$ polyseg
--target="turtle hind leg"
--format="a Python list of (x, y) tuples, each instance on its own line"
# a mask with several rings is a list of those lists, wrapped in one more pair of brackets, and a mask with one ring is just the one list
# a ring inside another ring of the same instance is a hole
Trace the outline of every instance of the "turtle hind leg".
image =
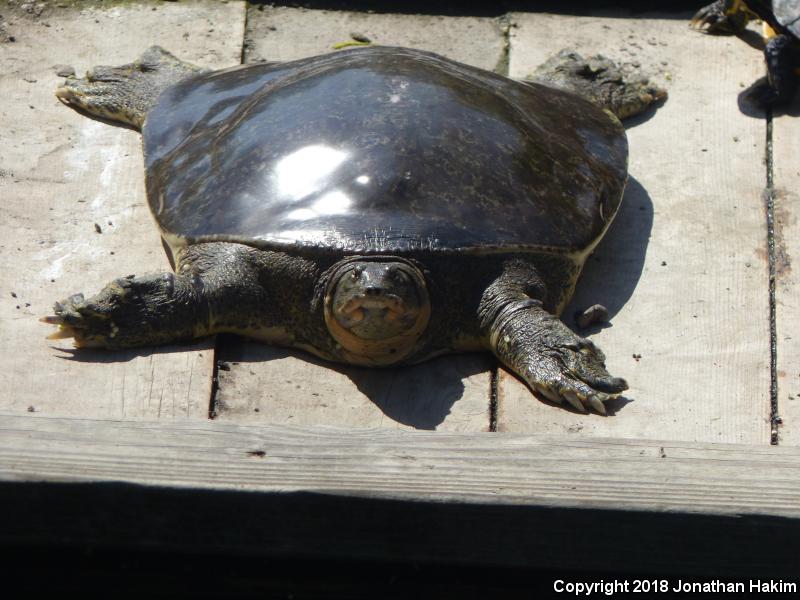
[(624, 119), (642, 112), (652, 105), (667, 97), (667, 92), (649, 80), (648, 77), (632, 68), (625, 69), (601, 54), (585, 58), (576, 52), (566, 49), (552, 56), (538, 67), (525, 82), (534, 82), (572, 92), (612, 112), (618, 119)]
[(200, 68), (180, 60), (170, 53), (157, 46), (151, 46), (135, 62), (117, 67), (97, 66), (87, 72), (84, 78), (69, 77), (56, 91), (56, 96), (64, 103), (96, 117), (128, 125), (140, 131), (147, 113), (163, 90), (190, 75), (202, 72)]
[(800, 75), (797, 71), (797, 67), (800, 66), (800, 50), (792, 37), (784, 34), (769, 38), (764, 49), (764, 53), (768, 76), (769, 85), (761, 91), (758, 100), (762, 106), (768, 107), (788, 104), (793, 98), (800, 83)]
[(610, 375), (605, 367), (603, 353), (590, 341), (575, 334), (556, 317), (545, 310), (540, 299), (545, 296), (544, 287), (534, 267), (523, 260), (507, 262), (502, 274), (487, 288), (479, 307), (480, 322), (488, 338), (488, 344), (499, 360), (526, 382), (529, 387), (546, 399), (559, 404), (565, 401), (581, 413), (591, 409), (601, 414), (607, 414), (604, 403), (616, 397), (628, 387), (625, 380)]
[(716, 1), (698, 10), (690, 22), (690, 26), (698, 30), (703, 30), (708, 33), (722, 35), (733, 35), (741, 33), (745, 28), (749, 20), (749, 16), (746, 11), (742, 9), (740, 3), (736, 3), (729, 0), (716, 0)]

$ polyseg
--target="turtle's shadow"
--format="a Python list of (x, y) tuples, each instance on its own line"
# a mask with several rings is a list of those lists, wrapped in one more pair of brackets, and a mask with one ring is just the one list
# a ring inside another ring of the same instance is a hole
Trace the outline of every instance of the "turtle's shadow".
[(766, 119), (766, 113), (764, 109), (757, 101), (758, 95), (769, 85), (766, 75), (754, 81), (747, 87), (742, 90), (737, 96), (737, 104), (740, 111), (743, 115), (753, 118), (760, 119)]
[[(594, 304), (601, 304), (607, 308), (610, 322), (633, 294), (643, 271), (647, 247), (653, 226), (654, 208), (648, 193), (634, 177), (629, 177), (621, 206), (615, 219), (603, 239), (586, 262), (582, 275), (578, 282), (573, 298), (563, 313), (563, 320), (577, 330), (574, 315)], [(610, 326), (608, 322), (580, 329), (580, 333), (584, 335), (593, 333)]]
[[(400, 423), (422, 430), (434, 430), (445, 421), (455, 402), (461, 400), (465, 393), (464, 378), (489, 371), (493, 362), (489, 355), (472, 354), (459, 356), (444, 356), (413, 366), (378, 369), (350, 367), (334, 367), (347, 375), (360, 391), (388, 417)], [(489, 396), (487, 385), (486, 404), (486, 429), (489, 429)]]
[[(763, 119), (767, 119), (766, 110), (758, 103), (757, 98), (769, 85), (767, 77), (763, 76), (752, 83), (738, 94), (737, 99), (738, 106), (741, 113), (752, 118)], [(795, 117), (800, 116), (800, 93), (796, 93), (792, 101), (787, 104), (772, 108), (772, 116), (775, 117), (784, 115)]]
[[(266, 345), (228, 334), (217, 336), (216, 357), (219, 362), (267, 362), (291, 357), (344, 375), (387, 417), (399, 423), (422, 430), (434, 430), (446, 420), (455, 402), (464, 397), (465, 389), (463, 380), (473, 375), (487, 372), (493, 367), (493, 358), (488, 354), (474, 354), (440, 357), (418, 365), (386, 368), (361, 368), (325, 361), (305, 352)], [(138, 357), (194, 350), (214, 352), (214, 339), (206, 338), (192, 344), (177, 344), (110, 351), (106, 349), (50, 347), (61, 354), (59, 359), (85, 363), (126, 363)], [(486, 428), (489, 426), (489, 396), (487, 388), (486, 403)]]
[(203, 338), (194, 342), (170, 344), (161, 346), (148, 346), (139, 348), (117, 349), (111, 350), (103, 348), (68, 348), (51, 345), (52, 350), (64, 354), (56, 355), (58, 359), (81, 363), (90, 363), (107, 364), (128, 362), (138, 357), (145, 357), (163, 354), (171, 354), (177, 352), (196, 351), (214, 353), (214, 338)]
[(752, 29), (745, 29), (745, 30), (734, 35), (739, 39), (750, 46), (750, 47), (763, 53), (766, 44), (762, 35)]
[(643, 124), (656, 116), (660, 108), (668, 101), (668, 97), (664, 97), (649, 106), (642, 112), (633, 116), (624, 119), (623, 124), (626, 130), (629, 130)]
[[(302, 351), (275, 347), (246, 341), (235, 336), (220, 336), (217, 356), (223, 362), (266, 362), (292, 357), (343, 375), (350, 379), (359, 391), (371, 401), (385, 416), (394, 421), (421, 430), (434, 430), (445, 421), (455, 402), (461, 399), (465, 391), (463, 380), (467, 377), (488, 371), (493, 366), (489, 355), (473, 354), (454, 357), (441, 357), (418, 365), (384, 368), (366, 368), (343, 365), (325, 361)], [(487, 389), (486, 406), (486, 426), (489, 427), (489, 397)]]

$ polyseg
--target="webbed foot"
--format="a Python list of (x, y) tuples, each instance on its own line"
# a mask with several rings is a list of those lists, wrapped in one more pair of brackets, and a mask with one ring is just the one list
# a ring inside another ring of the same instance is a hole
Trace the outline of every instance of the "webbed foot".
[(196, 316), (191, 295), (176, 289), (176, 276), (169, 274), (136, 278), (132, 276), (115, 280), (93, 297), (86, 299), (83, 294), (75, 294), (55, 304), (53, 314), (40, 318), (42, 322), (58, 326), (58, 330), (47, 338), (52, 339), (74, 338), (75, 347), (89, 347), (122, 348), (156, 344), (195, 337), (196, 325)]
[(689, 23), (692, 28), (712, 34), (733, 35), (740, 33), (744, 30), (749, 20), (747, 14), (742, 10), (728, 14), (726, 10), (726, 5), (731, 3), (724, 0), (718, 0), (697, 11)]
[(95, 116), (129, 125), (141, 130), (147, 111), (151, 108), (159, 94), (167, 87), (194, 73), (202, 72), (199, 68), (181, 61), (170, 53), (157, 46), (152, 46), (134, 63), (116, 67), (98, 66), (88, 71), (84, 78), (68, 77), (56, 91), (56, 96), (65, 104), (87, 112)]
[(526, 81), (531, 81), (572, 92), (612, 112), (621, 120), (643, 112), (650, 106), (666, 98), (667, 92), (653, 82), (643, 73), (630, 65), (622, 66), (601, 55), (592, 56), (585, 58), (576, 52), (565, 49), (550, 57), (535, 70)]
[(537, 306), (526, 306), (510, 312), (500, 319), (494, 333), (496, 355), (527, 383), (529, 387), (550, 401), (561, 404), (565, 401), (578, 411), (585, 412), (590, 408), (603, 416), (607, 412), (604, 403), (615, 398), (629, 386), (624, 379), (611, 376), (605, 368), (605, 356), (591, 341), (575, 334), (556, 317)]
[(520, 259), (506, 261), (502, 274), (488, 286), (481, 300), (478, 312), (481, 326), (488, 336), (488, 346), (502, 363), (526, 382), (531, 389), (546, 399), (559, 404), (566, 402), (577, 410), (583, 412), (591, 409), (600, 414), (606, 414), (605, 404), (629, 387), (624, 379), (611, 376), (605, 368), (605, 356), (592, 342), (574, 333), (553, 314), (547, 311), (541, 298), (546, 298), (547, 290), (534, 265)]

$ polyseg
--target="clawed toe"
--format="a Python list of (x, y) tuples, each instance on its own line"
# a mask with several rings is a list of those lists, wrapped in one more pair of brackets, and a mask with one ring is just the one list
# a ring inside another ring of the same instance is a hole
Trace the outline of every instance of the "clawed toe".
[(589, 404), (598, 414), (607, 415), (605, 406), (602, 400), (598, 396), (594, 396), (589, 398)]
[(691, 19), (689, 24), (692, 29), (709, 31), (726, 18), (723, 9), (715, 3), (704, 7), (698, 10)]
[(536, 392), (537, 392), (546, 399), (557, 404), (561, 404), (563, 401), (562, 397), (557, 393), (548, 387), (544, 385), (540, 384), (534, 384), (534, 388)]
[(75, 107), (80, 109), (89, 110), (95, 106), (102, 106), (103, 102), (102, 100), (109, 92), (107, 84), (95, 82), (87, 79), (83, 79), (69, 78), (60, 86), (56, 90), (55, 95), (60, 101), (68, 106)]
[(713, 29), (714, 25), (719, 21), (719, 17), (713, 14), (702, 14), (698, 13), (690, 22), (690, 27), (699, 31), (708, 31)]
[(74, 338), (76, 334), (76, 330), (70, 326), (58, 321), (61, 317), (43, 317), (40, 321), (50, 324), (58, 325), (58, 329), (54, 332), (46, 337), (46, 339), (55, 340), (59, 339)]
[(61, 302), (56, 302), (54, 306), (54, 314), (45, 316), (40, 318), (40, 322), (52, 325), (56, 325), (58, 329), (47, 337), (47, 339), (59, 339), (74, 338), (77, 340), (81, 337), (80, 330), (80, 324), (82, 319), (78, 307), (84, 300), (83, 294), (76, 294)]
[(614, 377), (607, 373), (594, 373), (583, 370), (577, 373), (581, 380), (596, 390), (608, 394), (618, 394), (629, 388), (626, 380), (622, 378)]
[(576, 410), (585, 414), (590, 409), (601, 415), (607, 415), (605, 403), (616, 398), (619, 394), (615, 393), (609, 394), (594, 390), (578, 382), (551, 386), (539, 383), (532, 385), (533, 389), (544, 399), (559, 405), (565, 401)]
[(580, 412), (586, 412), (586, 408), (579, 398), (577, 393), (572, 390), (564, 390), (562, 393), (563, 397), (568, 401), (571, 406)]
[(714, 3), (701, 9), (694, 15), (689, 24), (691, 28), (710, 34), (719, 34), (726, 35), (735, 34), (741, 32), (746, 26), (748, 19), (744, 12), (739, 12), (732, 14), (726, 14), (724, 8), (719, 5), (719, 3)]
[(113, 323), (111, 323), (86, 302), (83, 294), (76, 294), (60, 302), (55, 302), (53, 314), (39, 318), (40, 322), (57, 326), (57, 330), (46, 337), (53, 340), (73, 338), (75, 347), (83, 347), (103, 345), (102, 339), (106, 336), (105, 331), (110, 326), (113, 332)]

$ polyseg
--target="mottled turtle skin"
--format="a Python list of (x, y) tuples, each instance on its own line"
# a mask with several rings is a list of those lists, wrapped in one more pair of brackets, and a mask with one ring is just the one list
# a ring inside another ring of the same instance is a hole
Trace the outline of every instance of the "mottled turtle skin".
[(800, 0), (718, 0), (700, 9), (694, 16), (691, 23), (695, 28), (718, 34), (740, 34), (751, 19), (760, 19), (763, 23), (765, 45), (764, 54), (768, 77), (768, 85), (759, 90), (756, 99), (765, 107), (784, 105), (791, 102), (800, 84)]
[(44, 319), (61, 327), (54, 337), (74, 337), (77, 346), (129, 347), (185, 340), (220, 332), (234, 332), (271, 343), (300, 348), (332, 361), (377, 366), (418, 362), (443, 353), (489, 350), (544, 398), (605, 413), (604, 403), (628, 387), (605, 370), (603, 353), (556, 318), (571, 295), (582, 265), (617, 213), (626, 179), (627, 145), (623, 127), (612, 114), (574, 94), (535, 83), (516, 81), (419, 50), (383, 47), (359, 48), (287, 63), (267, 63), (205, 73), (155, 46), (133, 65), (95, 68), (85, 79), (68, 79), (56, 93), (64, 102), (92, 114), (132, 125), (143, 130), (148, 202), (172, 255), (176, 273), (117, 279), (88, 301), (80, 294), (56, 304), (55, 314)]

